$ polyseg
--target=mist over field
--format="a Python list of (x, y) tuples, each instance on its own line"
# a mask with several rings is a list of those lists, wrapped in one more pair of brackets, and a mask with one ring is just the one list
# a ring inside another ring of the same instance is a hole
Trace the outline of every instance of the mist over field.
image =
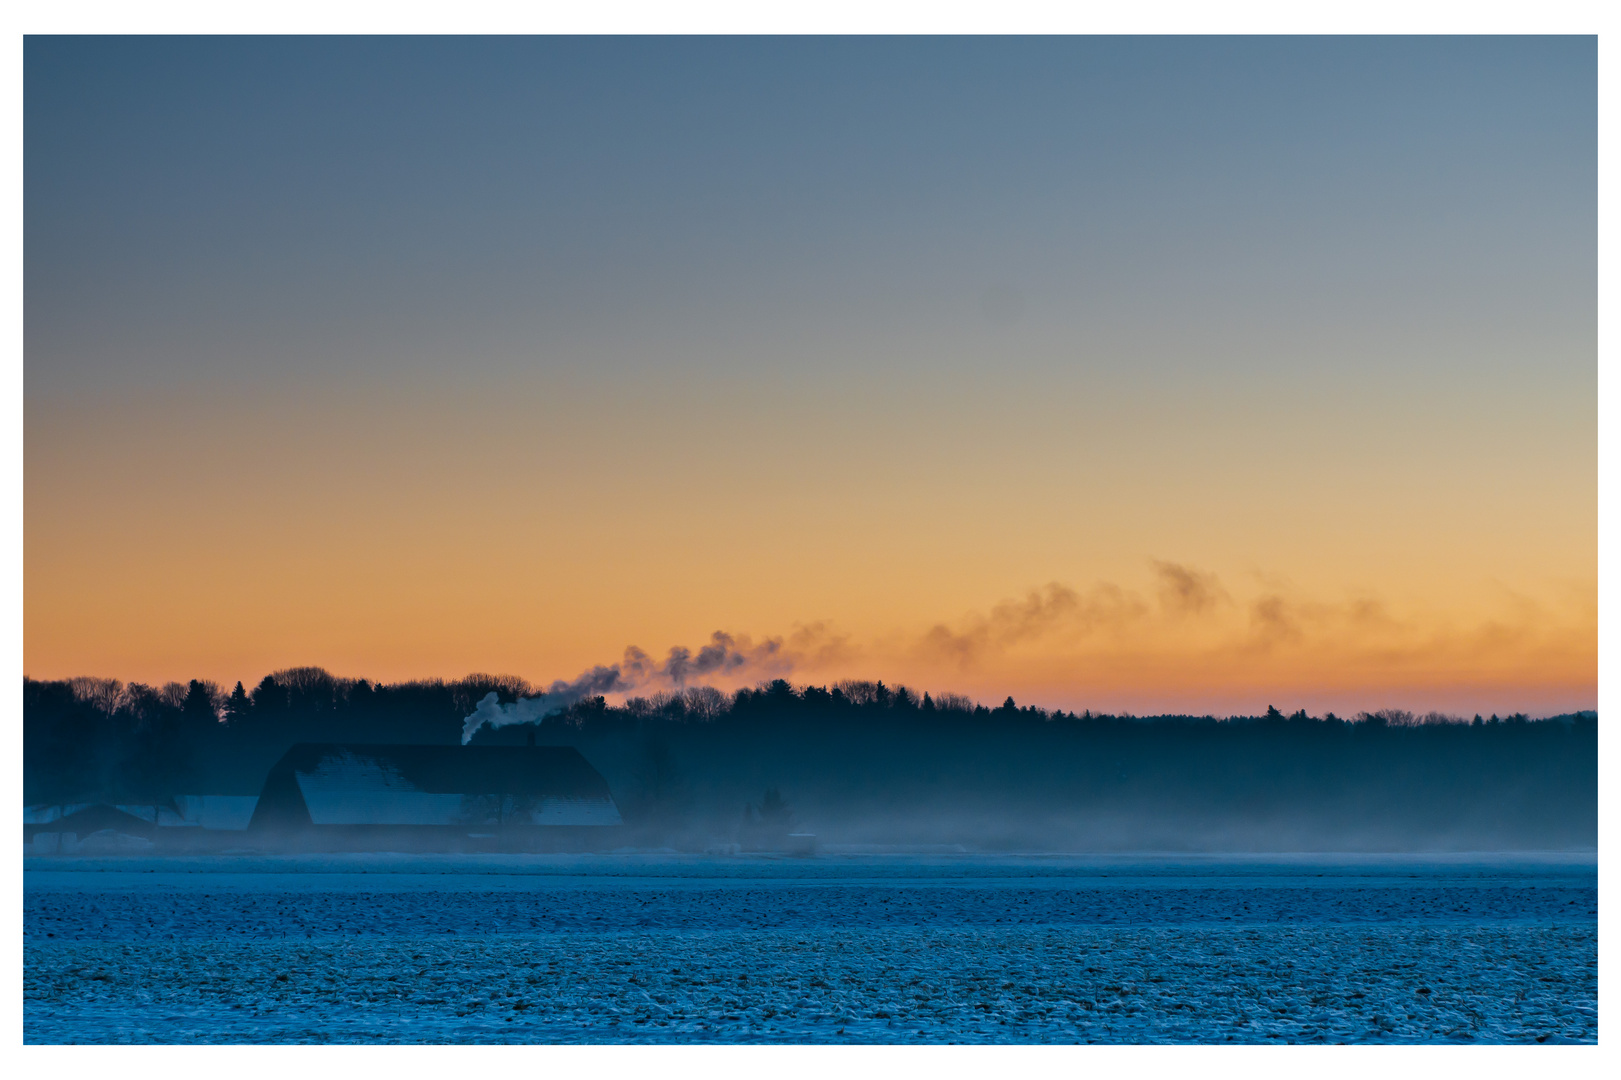
[[(709, 686), (669, 690), (612, 705), (596, 693), (556, 706), (556, 691), (500, 676), (382, 686), (305, 667), (269, 675), (250, 694), (238, 685), (230, 695), (201, 682), (159, 689), (94, 680), (25, 683), (25, 797), (28, 802), (149, 802), (197, 792), (257, 794), (271, 765), (298, 742), (422, 743), (456, 747), (470, 731), (470, 745), (575, 746), (606, 779), (624, 818), (612, 845), (698, 851), (788, 849), (791, 836), (813, 836), (818, 847), (932, 847), (986, 851), (1406, 851), (1587, 850), (1597, 846), (1597, 717), (1593, 712), (1546, 718), (1453, 717), (1381, 710), (1350, 719), (1273, 711), (1259, 717), (1111, 716), (979, 703), (866, 681), (801, 687), (779, 679), (727, 694)], [(509, 719), (506, 723), (469, 725), (480, 710)]]

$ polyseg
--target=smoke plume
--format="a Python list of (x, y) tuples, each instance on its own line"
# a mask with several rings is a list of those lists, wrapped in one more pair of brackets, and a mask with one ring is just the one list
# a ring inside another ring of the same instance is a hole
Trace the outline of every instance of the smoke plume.
[(662, 664), (635, 645), (627, 648), (619, 664), (597, 666), (571, 680), (556, 680), (541, 694), (501, 705), (496, 691), (485, 695), (464, 722), (462, 744), (467, 745), (480, 728), (487, 725), (493, 728), (522, 723), (537, 723), (589, 697), (648, 689), (684, 688), (689, 682), (712, 677), (782, 676), (793, 669), (793, 660), (780, 638), (769, 638), (757, 645), (748, 638), (717, 631), (696, 654), (683, 646), (673, 646)]

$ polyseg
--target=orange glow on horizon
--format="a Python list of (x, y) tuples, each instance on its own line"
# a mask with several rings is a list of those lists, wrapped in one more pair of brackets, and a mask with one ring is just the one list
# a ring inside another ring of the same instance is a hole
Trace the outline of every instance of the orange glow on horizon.
[[(1103, 468), (1099, 438), (1054, 423), (1003, 441), (938, 429), (940, 413), (918, 410), (835, 439), (821, 427), (828, 402), (778, 407), (772, 426), (726, 418), (769, 414), (765, 406), (662, 392), (629, 397), (586, 386), (393, 395), (328, 387), (320, 396), (129, 395), (29, 400), (25, 505), (25, 671), (36, 679), (95, 674), (150, 683), (204, 677), (229, 684), (300, 664), (387, 681), (499, 670), (545, 683), (618, 658), (626, 646), (700, 645), (715, 630), (785, 637), (821, 625), (791, 677), (799, 681), (860, 677), (1074, 709), (1251, 713), (1273, 702), (1344, 711), (1390, 706), (1462, 712), (1591, 708), (1597, 700), (1596, 501), (1582, 442), (1522, 450), (1480, 437), (1475, 460), (1416, 458), (1402, 471), (1353, 443), (1303, 441), (1289, 455), (1236, 441), (1192, 416), (1139, 416), (1153, 453)], [(1173, 449), (1186, 474), (1142, 493)], [(979, 401), (979, 423), (1017, 431), (1016, 418)], [(925, 464), (922, 446), (960, 459)]]

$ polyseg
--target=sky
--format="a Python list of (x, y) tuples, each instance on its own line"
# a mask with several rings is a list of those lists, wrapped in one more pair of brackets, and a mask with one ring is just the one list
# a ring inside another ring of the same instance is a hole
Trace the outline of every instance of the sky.
[(24, 43), (24, 662), (28, 676), (246, 682), (295, 664), (384, 680), (508, 672), (545, 684), (641, 649), (698, 648), (720, 630), (755, 651), (797, 682), (859, 677), (1052, 707), (1149, 713), (1400, 708), (1548, 714), (1597, 703), (1597, 70), (1594, 38), (31, 39)]

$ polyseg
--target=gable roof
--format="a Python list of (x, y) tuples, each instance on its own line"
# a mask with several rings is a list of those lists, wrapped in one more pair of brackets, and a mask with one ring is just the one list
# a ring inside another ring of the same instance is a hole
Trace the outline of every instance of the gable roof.
[(606, 781), (574, 748), (333, 743), (294, 745), (268, 774), (250, 828), (300, 828), (322, 825), (423, 825), (480, 827), (492, 824), (618, 824), (620, 819)]

